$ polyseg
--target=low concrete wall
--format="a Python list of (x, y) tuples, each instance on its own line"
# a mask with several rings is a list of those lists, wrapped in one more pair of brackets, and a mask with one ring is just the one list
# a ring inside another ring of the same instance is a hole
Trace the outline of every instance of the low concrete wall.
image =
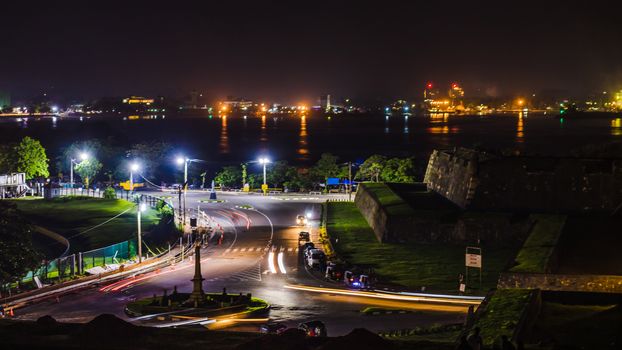
[(501, 274), (498, 283), (498, 288), (539, 289), (545, 291), (585, 292), (614, 293), (622, 294), (622, 276), (612, 275), (578, 275), (556, 274), (518, 273), (508, 273), (506, 272)]

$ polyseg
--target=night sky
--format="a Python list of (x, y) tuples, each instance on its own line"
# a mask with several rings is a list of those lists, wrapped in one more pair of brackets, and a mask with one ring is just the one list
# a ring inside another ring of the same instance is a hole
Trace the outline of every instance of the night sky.
[(602, 3), (591, 1), (584, 5), (517, 2), (477, 3), (463, 1), (458, 5), (442, 1), (379, 1), (372, 6), (360, 1), (345, 2), (329, 1), (288, 2), (258, 1), (253, 3), (204, 1), (199, 5), (174, 1), (165, 6), (154, 2), (93, 6), (84, 2), (69, 5), (51, 1), (44, 4), (3, 5), (0, 23), (0, 89), (10, 92), (14, 98), (25, 98), (42, 92), (67, 98), (89, 98), (130, 94), (182, 96), (195, 88), (213, 98), (232, 96), (288, 102), (315, 101), (320, 93), (357, 98), (418, 98), (426, 81), (447, 85), (453, 81), (462, 82), (469, 97), (536, 93), (548, 89), (559, 89), (578, 94), (622, 87), (622, 59), (622, 24), (614, 2)]

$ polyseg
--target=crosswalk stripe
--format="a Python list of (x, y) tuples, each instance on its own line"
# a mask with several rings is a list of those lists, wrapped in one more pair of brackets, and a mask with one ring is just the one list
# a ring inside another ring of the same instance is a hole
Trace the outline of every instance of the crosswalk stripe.
[(288, 252), (292, 252), (293, 250), (292, 246), (291, 248), (290, 246), (287, 250)]
[(234, 248), (233, 251), (233, 252), (237, 252), (238, 250), (238, 248)]
[(242, 252), (244, 252), (248, 249), (244, 248), (243, 248), (239, 251)]
[(281, 246), (280, 248), (280, 252), (283, 252), (285, 249), (285, 247)]

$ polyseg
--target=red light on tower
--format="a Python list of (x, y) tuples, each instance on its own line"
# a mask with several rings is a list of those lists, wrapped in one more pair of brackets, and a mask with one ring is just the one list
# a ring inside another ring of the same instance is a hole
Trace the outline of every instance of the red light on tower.
[(452, 83), (452, 88), (455, 89), (459, 86), (458, 85), (457, 83)]
[(428, 83), (427, 86), (428, 89), (431, 89), (433, 85), (431, 84), (433, 83)]

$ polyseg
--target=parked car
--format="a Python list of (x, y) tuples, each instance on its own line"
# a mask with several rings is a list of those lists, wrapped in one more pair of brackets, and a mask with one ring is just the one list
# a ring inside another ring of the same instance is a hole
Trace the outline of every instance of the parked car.
[(299, 234), (299, 241), (310, 241), (310, 233), (306, 231), (301, 231)]
[(345, 270), (343, 265), (332, 263), (334, 262), (329, 262), (326, 268), (325, 275), (325, 280), (341, 281), (343, 277), (344, 271)]
[(305, 258), (306, 258), (306, 254), (309, 249), (313, 249), (315, 248), (314, 243), (310, 242), (308, 242), (303, 245), (302, 246), (300, 250)]
[(318, 267), (324, 264), (326, 260), (326, 257), (323, 251), (319, 249), (309, 249), (306, 253), (307, 261), (307, 265), (310, 267)]
[(306, 226), (307, 224), (307, 219), (305, 215), (298, 215), (296, 219), (296, 224), (300, 226)]
[(349, 287), (354, 288), (370, 288), (370, 279), (368, 275), (362, 274), (355, 274), (351, 271), (345, 271), (343, 275), (344, 284)]
[(287, 328), (286, 324), (280, 323), (268, 323), (260, 326), (260, 333), (267, 334), (280, 334), (286, 330)]
[(298, 329), (299, 329), (305, 332), (307, 336), (314, 337), (327, 337), (327, 331), (326, 327), (324, 323), (316, 320), (317, 321), (312, 321), (299, 324)]

